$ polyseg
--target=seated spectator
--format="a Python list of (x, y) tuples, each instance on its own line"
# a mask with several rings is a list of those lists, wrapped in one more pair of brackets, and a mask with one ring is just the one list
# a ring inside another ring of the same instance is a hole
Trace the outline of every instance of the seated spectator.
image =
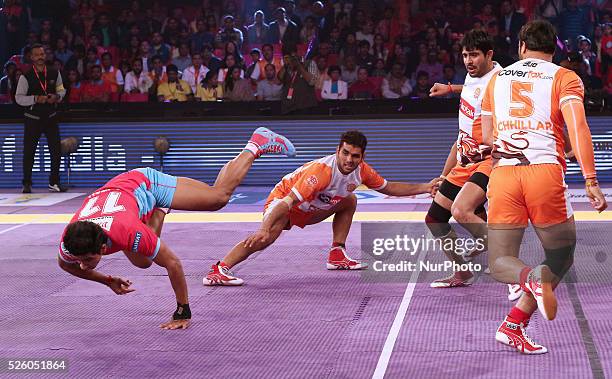
[(80, 79), (80, 75), (76, 68), (70, 68), (67, 72), (67, 85), (66, 87), (67, 91), (66, 98), (68, 103), (81, 103), (81, 94), (83, 86)]
[(243, 38), (243, 33), (239, 29), (235, 28), (235, 24), (234, 17), (230, 15), (226, 15), (223, 19), (223, 27), (219, 31), (215, 37), (215, 43), (217, 48), (223, 48), (226, 44), (226, 43), (231, 41), (236, 43), (239, 49), (242, 48)]
[(178, 78), (178, 68), (174, 65), (171, 64), (166, 67), (167, 81), (159, 84), (157, 91), (157, 97), (159, 102), (183, 102), (193, 99), (193, 93), (189, 84), (183, 80)]
[[(456, 73), (454, 65), (450, 64), (444, 65), (444, 70), (443, 77), (441, 83), (447, 85), (447, 84), (456, 85), (462, 85), (464, 82), (464, 78), (460, 78)], [(443, 96), (439, 96), (442, 98), (457, 98), (461, 95), (453, 92)]]
[(188, 52), (190, 52), (189, 48), (189, 44), (183, 41), (179, 46), (178, 53), (180, 54), (172, 59), (172, 64), (174, 64), (181, 73), (188, 67), (192, 64), (192, 59)]
[(114, 67), (112, 64), (112, 57), (110, 53), (107, 52), (102, 55), (102, 79), (110, 83), (112, 93), (116, 93), (120, 92), (123, 88), (124, 82), (124, 78), (122, 72)]
[(343, 43), (341, 39), (341, 35), (340, 30), (336, 27), (332, 27), (328, 41), (330, 45), (330, 53), (338, 55), (340, 55), (342, 48)]
[(108, 13), (101, 13), (98, 18), (97, 22), (93, 26), (92, 31), (96, 34), (101, 36), (101, 44), (103, 47), (116, 46), (118, 42), (118, 36), (117, 29), (111, 22)]
[(57, 58), (56, 57), (52, 63), (53, 68), (60, 73), (63, 72), (64, 68), (63, 62)]
[(81, 93), (81, 101), (87, 103), (105, 103), (110, 101), (111, 89), (111, 84), (108, 82), (102, 79), (102, 68), (98, 65), (93, 65), (89, 74), (90, 80), (84, 83)]
[(266, 78), (262, 80), (257, 83), (257, 100), (262, 101), (276, 101), (280, 100), (281, 93), (282, 89), (282, 84), (278, 81), (276, 73), (276, 67), (272, 64), (267, 64), (265, 67), (265, 74)]
[(151, 64), (150, 59), (151, 59), (153, 55), (151, 51), (151, 47), (148, 41), (146, 40), (142, 40), (140, 46), (140, 51), (138, 55), (142, 62), (143, 71), (147, 73), (148, 73)]
[(388, 76), (383, 79), (382, 90), (382, 94), (384, 98), (391, 99), (396, 99), (402, 97), (408, 96), (412, 91), (408, 78), (405, 77), (403, 73), (403, 67), (399, 64), (395, 63), (391, 68), (391, 72)]
[(204, 45), (202, 49), (201, 57), (203, 65), (211, 71), (217, 72), (222, 66), (222, 62), (220, 59), (213, 55), (213, 50), (212, 46), (208, 45)]
[(342, 68), (342, 80), (346, 82), (349, 85), (353, 83), (357, 80), (358, 74), (358, 68), (356, 64), (356, 58), (353, 56), (348, 56), (345, 60), (345, 64)]
[(419, 64), (416, 69), (417, 72), (423, 71), (428, 73), (430, 84), (441, 81), (443, 74), (443, 65), (437, 61), (438, 57), (436, 50), (429, 50), (426, 61)]
[(245, 64), (244, 59), (240, 51), (240, 50), (235, 42), (230, 41), (225, 44), (225, 51), (224, 56), (231, 55), (229, 54), (234, 55), (234, 56), (236, 60), (236, 65), (240, 66), (244, 69), (245, 68)]
[(156, 55), (151, 58), (151, 63), (148, 74), (151, 78), (155, 85), (156, 84), (161, 83), (167, 81), (166, 67), (164, 66), (163, 61), (161, 57)]
[(217, 72), (212, 70), (208, 71), (205, 77), (198, 85), (195, 97), (197, 101), (219, 101), (223, 99), (223, 88), (218, 83), (217, 77)]
[(373, 82), (369, 79), (368, 72), (367, 68), (358, 68), (358, 80), (351, 85), (348, 90), (348, 94), (349, 98), (354, 99), (371, 99), (380, 98), (380, 88), (377, 88)]
[(11, 61), (7, 61), (4, 66), (4, 72), (5, 76), (0, 79), (0, 103), (12, 103), (11, 97), (12, 89), (16, 88), (15, 73), (17, 69), (17, 65)]
[(389, 51), (385, 45), (383, 37), (381, 34), (377, 34), (374, 38), (374, 43), (371, 50), (372, 54), (375, 59), (382, 59), (386, 61), (387, 60), (389, 55)]
[(243, 70), (238, 66), (232, 66), (229, 70), (226, 76), (224, 86), (224, 100), (231, 101), (253, 101), (254, 97), (253, 90), (249, 79), (245, 79), (240, 75), (243, 75)]
[(358, 54), (356, 58), (356, 65), (360, 67), (365, 67), (370, 71), (373, 67), (375, 62), (375, 58), (370, 52), (370, 44), (366, 40), (359, 42), (359, 49)]
[(202, 55), (196, 52), (192, 54), (192, 65), (186, 68), (183, 72), (182, 79), (190, 85), (192, 92), (196, 92), (196, 88), (198, 83), (202, 81), (210, 69), (202, 65)]
[(146, 94), (150, 89), (153, 85), (153, 81), (148, 74), (143, 72), (143, 67), (141, 59), (135, 59), (132, 63), (132, 71), (128, 72), (125, 78), (125, 87), (124, 89), (126, 93), (135, 93)]
[(286, 53), (283, 58), (285, 63), (278, 75), (279, 79), (283, 84), (283, 88), (281, 98), (281, 113), (285, 114), (298, 112), (302, 111), (307, 112), (309, 108), (315, 107), (317, 103), (313, 85), (313, 79), (312, 75), (304, 66), (295, 50), (285, 49)]
[(97, 54), (97, 50), (94, 48), (88, 48), (87, 53), (85, 61), (85, 76), (87, 76), (90, 72), (91, 74), (91, 68), (96, 65), (100, 65), (100, 61)]
[(385, 61), (382, 59), (377, 59), (375, 63), (374, 69), (372, 71), (370, 76), (373, 77), (383, 77), (383, 78), (387, 76), (387, 72), (385, 68)]
[(322, 99), (329, 99), (333, 100), (348, 99), (348, 87), (345, 81), (340, 80), (341, 70), (339, 66), (330, 66), (328, 70), (329, 79), (324, 82), (321, 95)]
[(300, 43), (307, 44), (314, 39), (317, 34), (318, 30), (316, 24), (316, 18), (310, 16), (305, 19), (304, 25), (299, 34), (300, 38)]
[(64, 65), (66, 65), (72, 56), (73, 52), (67, 48), (67, 46), (66, 42), (64, 38), (58, 38), (56, 41), (56, 49), (54, 53), (56, 57), (62, 61)]
[(269, 64), (275, 65), (275, 70), (278, 74), (282, 66), (283, 62), (279, 57), (274, 57), (273, 45), (269, 44), (263, 44), (262, 49), (263, 59), (260, 60), (257, 67), (255, 67), (251, 77), (257, 80), (263, 80), (266, 78), (265, 67)]
[(347, 33), (345, 42), (340, 53), (340, 57), (341, 61), (345, 61), (347, 56), (357, 56), (359, 49), (359, 47), (354, 33), (350, 32)]
[(315, 90), (319, 91), (322, 89), (324, 81), (330, 78), (327, 73), (328, 65), (326, 56), (318, 56), (309, 61), (308, 70), (312, 76), (313, 83), (315, 87)]
[(429, 82), (429, 77), (428, 73), (424, 71), (417, 72), (416, 86), (410, 94), (409, 97), (414, 98), (425, 99), (429, 97), (431, 86)]
[(254, 71), (256, 70), (255, 69), (259, 67), (259, 63), (261, 60), (261, 52), (259, 49), (255, 48), (251, 50), (250, 54), (252, 62), (246, 70), (245, 75), (248, 78), (250, 78), (257, 82), (259, 75), (259, 73)]
[(225, 57), (224, 62), (224, 67), (219, 70), (218, 75), (218, 81), (224, 83), (229, 70), (229, 68), (236, 67), (237, 67), (241, 68), (240, 78), (244, 78), (244, 72), (241, 67), (238, 64), (235, 55), (231, 54), (230, 54)]
[(167, 63), (170, 59), (170, 46), (164, 42), (164, 38), (162, 36), (160, 32), (154, 32), (151, 41), (150, 56), (159, 56), (163, 64)]
[[(213, 45), (215, 36), (214, 34), (207, 30), (207, 26), (204, 19), (198, 19), (196, 22), (196, 31), (191, 37), (191, 52), (202, 52), (202, 50), (205, 45)], [(180, 66), (177, 66), (179, 69), (180, 71)]]
[[(357, 41), (360, 42), (365, 40), (372, 46), (374, 45), (374, 41), (375, 37), (373, 33), (374, 27), (372, 20), (367, 20), (363, 25), (357, 25), (358, 30), (355, 35)], [(383, 36), (380, 34), (376, 34), (378, 35)], [(384, 37), (383, 40), (384, 43)]]
[(253, 44), (264, 44), (270, 42), (270, 30), (269, 25), (264, 22), (265, 18), (264, 11), (259, 10), (254, 13), (254, 21), (252, 25), (247, 26), (247, 37), (248, 43)]

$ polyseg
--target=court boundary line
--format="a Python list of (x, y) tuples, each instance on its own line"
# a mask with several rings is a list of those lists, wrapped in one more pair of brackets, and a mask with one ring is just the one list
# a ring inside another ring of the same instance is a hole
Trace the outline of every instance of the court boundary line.
[[(405, 319), (412, 298), (415, 290), (419, 274), (419, 270), (414, 270), (411, 275), (407, 286), (388, 334), (379, 357), (372, 379), (383, 379), (389, 364), (397, 338)], [(427, 254), (427, 250), (422, 250), (416, 261), (423, 261)]]

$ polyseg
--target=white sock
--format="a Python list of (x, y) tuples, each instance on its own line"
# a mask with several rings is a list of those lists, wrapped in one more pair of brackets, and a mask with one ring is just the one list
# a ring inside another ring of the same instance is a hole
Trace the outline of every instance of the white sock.
[(259, 146), (254, 143), (250, 141), (249, 141), (244, 148), (244, 150), (248, 151), (255, 155), (256, 157), (259, 156), (260, 152), (260, 150)]

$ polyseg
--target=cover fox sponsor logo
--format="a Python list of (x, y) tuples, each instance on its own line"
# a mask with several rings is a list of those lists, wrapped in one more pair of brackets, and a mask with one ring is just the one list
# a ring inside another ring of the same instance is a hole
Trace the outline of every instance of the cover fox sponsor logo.
[(551, 80), (554, 78), (550, 75), (546, 75), (542, 72), (532, 71), (528, 71), (509, 69), (499, 70), (498, 76), (512, 76), (522, 78), (536, 79)]

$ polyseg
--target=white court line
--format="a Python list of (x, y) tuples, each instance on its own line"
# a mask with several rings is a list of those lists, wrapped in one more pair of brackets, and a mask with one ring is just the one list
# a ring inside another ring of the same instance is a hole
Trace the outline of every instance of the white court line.
[[(385, 374), (398, 336), (409, 306), (412, 297), (414, 292), (419, 274), (419, 270), (416, 270), (411, 273), (410, 279), (405, 291), (397, 313), (385, 342), (380, 356), (374, 373), (372, 377), (374, 379), (383, 379)], [(422, 250), (418, 257), (417, 262), (421, 262), (425, 258), (426, 250)]]

